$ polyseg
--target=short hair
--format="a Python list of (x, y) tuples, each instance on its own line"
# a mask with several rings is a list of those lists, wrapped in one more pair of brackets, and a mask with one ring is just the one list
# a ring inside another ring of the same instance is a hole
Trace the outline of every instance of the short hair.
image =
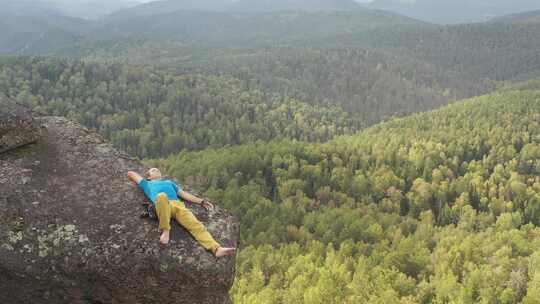
[(150, 170), (154, 169), (158, 170), (161, 175), (161, 171), (157, 168), (154, 167), (149, 169), (144, 173), (145, 178), (148, 179), (150, 178)]

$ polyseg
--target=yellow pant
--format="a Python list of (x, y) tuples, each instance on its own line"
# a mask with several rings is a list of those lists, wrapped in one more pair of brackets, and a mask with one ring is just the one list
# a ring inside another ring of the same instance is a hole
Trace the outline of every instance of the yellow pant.
[(159, 221), (159, 230), (171, 230), (170, 221), (173, 216), (179, 224), (186, 228), (201, 245), (206, 249), (211, 251), (215, 254), (216, 251), (220, 246), (209, 233), (204, 225), (194, 216), (190, 210), (186, 208), (183, 202), (176, 200), (169, 201), (167, 195), (164, 193), (159, 193), (156, 200), (156, 211)]

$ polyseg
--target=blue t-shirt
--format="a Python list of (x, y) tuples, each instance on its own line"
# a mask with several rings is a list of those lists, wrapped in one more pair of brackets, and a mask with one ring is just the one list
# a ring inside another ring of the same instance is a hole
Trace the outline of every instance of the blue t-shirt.
[(162, 192), (166, 194), (169, 200), (179, 200), (178, 193), (179, 189), (181, 190), (176, 183), (170, 180), (149, 180), (143, 179), (138, 185), (144, 192), (147, 197), (155, 204), (156, 203), (157, 195)]

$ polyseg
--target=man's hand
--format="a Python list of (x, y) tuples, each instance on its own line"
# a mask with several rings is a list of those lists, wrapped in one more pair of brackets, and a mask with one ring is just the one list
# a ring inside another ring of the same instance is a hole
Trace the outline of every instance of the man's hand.
[(201, 203), (201, 206), (207, 210), (208, 211), (214, 210), (214, 205), (209, 201), (205, 199), (203, 199)]
[(142, 181), (143, 178), (137, 173), (133, 171), (129, 171), (127, 174), (128, 178), (135, 183), (138, 184)]
[(186, 191), (181, 190), (178, 192), (178, 196), (183, 199), (196, 204), (199, 204), (208, 211), (212, 210), (214, 209), (214, 205), (209, 201), (205, 199), (200, 198)]

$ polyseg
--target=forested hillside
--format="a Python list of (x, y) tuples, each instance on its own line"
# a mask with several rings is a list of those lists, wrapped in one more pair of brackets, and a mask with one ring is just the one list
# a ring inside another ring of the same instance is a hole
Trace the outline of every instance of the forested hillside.
[[(540, 22), (495, 22), (446, 26), (425, 24), (375, 11), (356, 12), (304, 13), (270, 13), (243, 18), (236, 17), (232, 19), (227, 13), (204, 12), (197, 16), (189, 12), (182, 12), (182, 18), (173, 14), (169, 16), (144, 16), (145, 20), (132, 19), (107, 25), (108, 36), (89, 36), (57, 52), (63, 55), (96, 60), (113, 58), (131, 63), (173, 66), (181, 68), (195, 66), (206, 68), (208, 62), (225, 62), (233, 57), (240, 63), (258, 53), (271, 58), (284, 57), (283, 49), (294, 49), (298, 56), (311, 57), (314, 49), (320, 52), (354, 49), (368, 49), (389, 54), (402, 62), (416, 61), (421, 65), (429, 65), (438, 70), (458, 74), (458, 78), (467, 77), (481, 80), (486, 78), (499, 81), (520, 80), (540, 76)], [(211, 30), (205, 23), (220, 19), (220, 24), (229, 24), (224, 28)], [(190, 18), (197, 19), (193, 28), (175, 22), (189, 23)], [(156, 24), (152, 27), (136, 28), (148, 23)]]
[(461, 0), (416, 0), (412, 1), (402, 0), (373, 0), (366, 4), (368, 7), (388, 10), (425, 21), (444, 24), (451, 23), (480, 22), (489, 20), (500, 16), (519, 13), (527, 11), (540, 9), (540, 2), (533, 0), (516, 0), (512, 1), (502, 0), (477, 1)]
[[(239, 13), (209, 10), (178, 10), (174, 9), (178, 2), (159, 2), (165, 8), (157, 7), (154, 13), (144, 8), (153, 4), (143, 5), (99, 20), (89, 21), (58, 15), (51, 16), (47, 13), (14, 15), (9, 13), (0, 23), (4, 35), (16, 38), (13, 42), (0, 40), (0, 52), (34, 55), (46, 55), (62, 53), (66, 50), (84, 50), (93, 44), (99, 45), (106, 41), (120, 41), (126, 39), (143, 39), (155, 42), (170, 40), (189, 45), (212, 47), (257, 47), (302, 45), (321, 45), (335, 36), (368, 31), (377, 28), (389, 28), (409, 24), (424, 24), (418, 21), (388, 12), (367, 9), (314, 11), (300, 10), (268, 11)], [(20, 30), (33, 24), (32, 19), (40, 20), (44, 27), (34, 27), (31, 32), (49, 36), (60, 36), (64, 39), (54, 44), (49, 44), (47, 39), (37, 40), (25, 36), (26, 31)]]
[(401, 27), (392, 31), (374, 30), (369, 37), (365, 35), (358, 35), (356, 38), (358, 42), (364, 41), (373, 37), (378, 37), (372, 40), (372, 46), (379, 48), (401, 49), (411, 51), (410, 56), (415, 56), (443, 68), (459, 72), (463, 72), (475, 77), (486, 77), (496, 80), (503, 80), (526, 79), (532, 76), (538, 76), (540, 69), (540, 58), (538, 52), (540, 45), (540, 23), (516, 23), (494, 22), (492, 23), (468, 24), (449, 26)]
[(295, 97), (301, 100), (313, 100), (328, 104), (337, 104), (358, 116), (369, 125), (380, 121), (381, 117), (411, 113), (438, 107), (451, 101), (477, 95), (494, 89), (494, 83), (485, 78), (473, 78), (468, 75), (450, 71), (411, 56), (401, 56), (394, 53), (371, 49), (350, 48), (338, 49), (287, 48), (257, 50), (241, 54), (219, 57), (193, 68), (177, 68), (183, 73), (189, 73), (193, 71), (215, 74), (231, 75), (241, 80), (245, 88), (255, 88), (270, 92), (277, 92)]
[[(17, 54), (0, 56), (0, 95), (31, 106), (37, 114), (65, 116), (101, 133), (117, 147), (163, 169), (186, 187), (223, 205), (241, 220), (241, 247), (238, 253), (237, 278), (232, 293), (235, 303), (361, 303), (440, 304), (445, 303), (540, 304), (540, 26), (536, 11), (474, 24), (442, 25), (430, 24), (385, 11), (360, 8), (350, 0), (285, 1), (169, 0), (143, 4), (94, 21), (72, 18), (38, 6), (15, 13), (0, 12), (0, 53)], [(417, 0), (416, 5), (432, 4)]]
[[(507, 22), (503, 19), (491, 22), (445, 26), (430, 24), (384, 11), (363, 9), (314, 11), (279, 11), (240, 13), (206, 10), (161, 10), (156, 8), (155, 12), (143, 10), (146, 6), (178, 5), (177, 1), (158, 3), (134, 8), (101, 20), (90, 22), (66, 17), (34, 16), (11, 16), (0, 21), (0, 27), (4, 33), (0, 40), (0, 52), (24, 54), (54, 54), (73, 57), (108, 60), (113, 58), (133, 63), (158, 64), (167, 61), (180, 68), (196, 65), (205, 67), (206, 61), (225, 60), (232, 54), (245, 54), (249, 56), (262, 50), (274, 57), (283, 57), (282, 48), (295, 48), (300, 55), (304, 48), (321, 49), (348, 49), (355, 48), (370, 49), (391, 54), (401, 61), (416, 61), (423, 65), (430, 65), (439, 70), (458, 74), (460, 79), (464, 74), (480, 81), (486, 78), (499, 81), (520, 80), (540, 76), (540, 22)], [(309, 50), (305, 56), (313, 56)]]
[(48, 0), (61, 10), (64, 15), (93, 20), (106, 16), (115, 11), (139, 5), (142, 3), (137, 0), (96, 0), (92, 1), (86, 0)]
[(141, 3), (137, 1), (125, 0), (99, 0), (95, 1), (83, 0), (0, 0), (0, 6), (2, 9), (0, 12), (0, 16), (45, 16), (66, 17), (93, 19), (104, 16), (114, 11), (136, 5)]
[(135, 14), (120, 18), (106, 19), (95, 24), (93, 30), (84, 38), (91, 41), (142, 37), (153, 40), (161, 39), (179, 41), (186, 44), (215, 47), (260, 47), (275, 46), (322, 45), (326, 43), (337, 35), (347, 35), (355, 33), (364, 33), (376, 28), (385, 28), (390, 30), (394, 27), (409, 24), (424, 24), (415, 20), (387, 12), (363, 9), (359, 10), (300, 11), (290, 10), (275, 12), (235, 13), (206, 10), (200, 11), (182, 10), (176, 11), (172, 10), (157, 15), (149, 14)]
[(252, 12), (273, 11), (296, 10), (309, 10), (313, 11), (332, 10), (354, 10), (361, 9), (361, 6), (353, 0), (276, 0), (272, 1), (258, 0), (239, 0), (233, 2), (225, 9), (232, 11), (244, 11)]
[(191, 68), (175, 73), (148, 66), (144, 67), (124, 64), (86, 63), (82, 61), (40, 58), (0, 57), (0, 93), (24, 103), (30, 103), (36, 111), (51, 115), (66, 116), (100, 132), (117, 146), (139, 157), (160, 157), (186, 149), (193, 150), (285, 138), (313, 142), (327, 141), (337, 135), (352, 134), (362, 128), (392, 117), (438, 107), (456, 99), (479, 94), (493, 88), (488, 82), (474, 82), (465, 76), (460, 78), (414, 60), (406, 61), (388, 54), (367, 50), (331, 50), (327, 51), (285, 49), (277, 51), (260, 52), (207, 65), (205, 69)]
[(77, 120), (86, 126), (97, 130), (112, 141), (116, 146), (141, 157), (157, 157), (179, 152), (183, 149), (193, 150), (265, 140), (286, 138), (309, 141), (325, 141), (337, 135), (348, 134), (360, 128), (363, 122), (336, 106), (311, 104), (281, 95), (262, 92), (258, 90), (244, 90), (239, 80), (229, 77), (192, 75), (178, 76), (149, 67), (139, 67), (116, 64), (88, 64), (78, 61), (67, 61), (52, 59), (0, 57), (0, 93), (32, 106), (35, 111), (50, 115), (61, 115)]
[(362, 7), (353, 0), (275, 0), (271, 1), (255, 0), (238, 0), (234, 1), (226, 0), (163, 0), (145, 3), (131, 8), (118, 11), (103, 19), (111, 20), (126, 19), (136, 16), (143, 16), (163, 14), (178, 11), (204, 11), (244, 13), (249, 12), (269, 12), (293, 10), (300, 11), (344, 10), (361, 9)]
[(148, 164), (162, 166), (171, 175), (223, 204), (241, 218), (243, 247), (240, 253), (238, 276), (232, 293), (236, 303), (536, 303), (540, 297), (540, 188), (540, 92), (525, 90), (493, 94), (457, 103), (440, 110), (395, 120), (370, 128), (355, 136), (341, 137), (325, 144), (312, 144), (290, 141), (278, 141), (196, 152), (187, 152)]
[(540, 21), (540, 10), (537, 10), (533, 11), (529, 11), (516, 14), (513, 14), (500, 17), (493, 20), (495, 22), (499, 22), (520, 23), (539, 23)]
[(20, 16), (16, 15), (4, 15), (0, 12), (0, 49), (0, 53), (23, 53), (42, 54), (58, 52), (70, 46), (79, 39), (84, 29), (88, 24), (85, 20), (54, 15), (24, 15)]

